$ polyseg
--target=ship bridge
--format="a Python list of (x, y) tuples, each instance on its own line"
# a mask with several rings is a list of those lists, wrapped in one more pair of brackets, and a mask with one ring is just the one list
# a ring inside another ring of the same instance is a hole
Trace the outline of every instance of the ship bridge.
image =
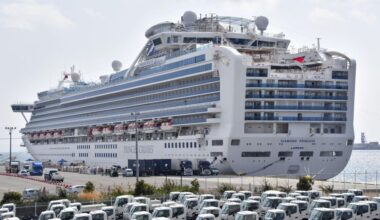
[(13, 112), (17, 112), (21, 113), (26, 122), (28, 122), (28, 121), (25, 115), (23, 114), (25, 113), (29, 113), (33, 112), (34, 108), (34, 105), (32, 104), (15, 104), (11, 105), (11, 107)]

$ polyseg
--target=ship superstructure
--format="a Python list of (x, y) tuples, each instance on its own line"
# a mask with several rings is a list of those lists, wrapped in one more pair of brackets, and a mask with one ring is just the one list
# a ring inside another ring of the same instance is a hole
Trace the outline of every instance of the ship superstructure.
[(292, 54), (288, 49), (290, 42), (283, 34), (271, 35), (265, 33), (269, 20), (262, 16), (251, 19), (211, 15), (202, 17), (188, 11), (183, 15), (180, 23), (164, 22), (153, 26), (146, 31), (147, 43), (129, 68), (121, 70), (121, 62), (113, 62), (114, 73), (100, 77), (101, 83), (87, 83), (82, 81), (74, 69), (64, 77), (63, 83), (70, 76), (72, 80), (69, 87), (62, 83), (55, 89), (38, 93), (38, 100), (31, 105), (12, 105), (13, 111), (32, 113), (31, 118), (22, 130), (24, 143), (35, 159), (54, 162), (63, 159), (69, 162), (84, 161), (87, 165), (106, 167), (115, 164), (126, 166), (135, 158), (135, 139), (139, 142), (139, 156), (141, 160), (168, 159), (206, 160), (225, 173), (243, 173), (247, 175), (288, 176), (312, 175), (319, 179), (331, 178), (343, 170), (350, 157), (354, 138), (353, 127), (355, 76), (356, 62), (342, 53), (316, 48), (308, 49), (304, 48)]

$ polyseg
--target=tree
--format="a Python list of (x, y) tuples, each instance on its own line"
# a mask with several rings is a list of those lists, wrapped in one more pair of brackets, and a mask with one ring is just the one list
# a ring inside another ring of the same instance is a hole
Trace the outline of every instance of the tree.
[(17, 192), (7, 192), (5, 193), (4, 193), (2, 201), (0, 202), (1, 204), (10, 203), (21, 203), (21, 197), (22, 197), (21, 193)]
[(84, 190), (82, 191), (85, 193), (89, 193), (94, 191), (95, 189), (95, 188), (94, 184), (90, 181), (88, 181), (85, 186)]
[(312, 186), (314, 182), (312, 178), (313, 177), (306, 175), (308, 176), (304, 176), (299, 178), (299, 182), (297, 184), (297, 190), (305, 190), (303, 191), (311, 190), (312, 188)]
[(195, 178), (195, 179), (191, 181), (191, 186), (190, 191), (194, 193), (198, 193), (199, 191), (200, 185), (198, 179)]
[(150, 195), (154, 194), (156, 188), (151, 185), (145, 183), (144, 180), (139, 180), (141, 181), (136, 182), (134, 194), (135, 196), (144, 195)]

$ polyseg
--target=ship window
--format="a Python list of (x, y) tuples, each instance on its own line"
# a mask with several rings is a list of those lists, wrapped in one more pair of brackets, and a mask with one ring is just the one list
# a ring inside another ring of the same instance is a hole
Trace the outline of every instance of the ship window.
[(275, 46), (275, 42), (271, 42), (258, 40), (257, 42), (257, 40), (253, 42), (251, 46), (266, 47), (273, 47)]
[(278, 153), (278, 157), (292, 157), (293, 156), (293, 152), (291, 151), (281, 151)]
[(231, 145), (234, 146), (239, 146), (240, 144), (240, 139), (232, 139), (231, 141)]
[(312, 157), (313, 155), (313, 151), (301, 151), (299, 155), (301, 157)]
[(193, 143), (191, 141), (190, 143), (190, 148), (194, 147), (193, 146)]
[(252, 41), (249, 39), (233, 38), (228, 38), (228, 40), (229, 40), (234, 44), (244, 45), (248, 44), (248, 42)]
[(189, 148), (189, 143), (187, 141), (186, 146), (186, 148)]
[(212, 140), (212, 146), (222, 146), (223, 144), (223, 140)]
[(175, 148), (177, 148), (177, 143), (175, 143)]
[(171, 38), (169, 37), (167, 37), (167, 42), (168, 44), (171, 43)]
[(223, 156), (223, 152), (210, 152), (210, 156), (214, 157)]
[(186, 37), (183, 39), (183, 43), (191, 43), (191, 42), (195, 43), (196, 42), (196, 38), (192, 37)]
[(162, 43), (161, 38), (157, 38), (153, 40), (153, 44), (156, 46)]
[(247, 76), (260, 77), (267, 77), (268, 73), (268, 69), (254, 68), (247, 68), (246, 74)]
[(341, 151), (321, 151), (320, 154), (321, 157), (331, 157), (342, 156), (343, 154), (343, 152)]
[(177, 36), (173, 36), (173, 43), (178, 43), (178, 41), (179, 37)]
[(167, 143), (164, 143), (164, 148), (167, 148)]
[(242, 152), (241, 155), (243, 157), (270, 157), (270, 152), (268, 151), (264, 151), (266, 152)]
[(194, 142), (194, 148), (197, 148), (197, 144), (198, 143)]

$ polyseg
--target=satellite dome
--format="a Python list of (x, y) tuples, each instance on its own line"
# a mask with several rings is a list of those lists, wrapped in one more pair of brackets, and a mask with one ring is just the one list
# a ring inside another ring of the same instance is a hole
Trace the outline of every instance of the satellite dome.
[(116, 72), (121, 70), (122, 66), (122, 63), (120, 61), (116, 60), (115, 59), (112, 63), (112, 67), (115, 72), (116, 70)]
[(80, 75), (77, 73), (71, 73), (70, 76), (71, 76), (71, 80), (74, 82), (79, 82), (80, 78)]
[(194, 25), (197, 19), (197, 16), (195, 12), (191, 11), (187, 11), (183, 14), (182, 18), (182, 22), (185, 27)]
[(268, 18), (263, 16), (260, 16), (255, 19), (255, 24), (257, 28), (261, 31), (261, 35), (263, 32), (264, 31), (265, 31), (269, 23), (269, 22)]

